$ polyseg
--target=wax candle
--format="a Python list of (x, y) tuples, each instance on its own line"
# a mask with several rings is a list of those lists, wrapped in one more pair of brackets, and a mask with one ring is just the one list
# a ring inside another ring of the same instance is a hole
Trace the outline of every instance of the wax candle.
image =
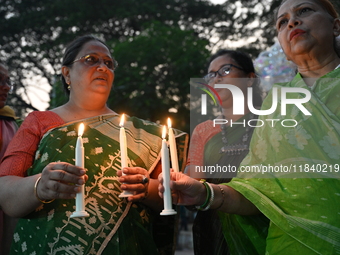
[(168, 128), (169, 136), (168, 134), (169, 140), (170, 151), (171, 159), (171, 164), (172, 170), (173, 168), (175, 172), (179, 172), (179, 168), (177, 152), (175, 136), (173, 131), (171, 123), (171, 119), (169, 117), (168, 120)]
[(169, 155), (169, 151), (165, 137), (166, 137), (166, 126), (163, 126), (162, 138), (161, 157), (163, 179), (163, 181), (164, 190), (163, 197), (164, 208), (160, 215), (172, 215), (177, 213), (176, 211), (172, 209), (172, 202), (170, 186), (170, 168)]
[[(125, 128), (124, 129), (125, 114), (122, 114), (122, 116), (120, 122), (120, 129), (119, 140), (120, 144), (121, 162), (121, 169), (128, 166), (127, 161), (127, 144)], [(125, 197), (132, 196), (133, 194), (132, 192), (124, 190), (119, 196), (120, 197)], [(124, 172), (123, 175), (125, 175)]]
[[(82, 122), (79, 126), (78, 131), (78, 135), (75, 150), (75, 156), (76, 166), (78, 166), (84, 168), (84, 152), (83, 141), (82, 137), (84, 130), (84, 125)], [(84, 189), (85, 185), (81, 185), (81, 190), (76, 195), (76, 211), (72, 213), (71, 218), (78, 217), (88, 217), (89, 215), (85, 210), (85, 198)]]

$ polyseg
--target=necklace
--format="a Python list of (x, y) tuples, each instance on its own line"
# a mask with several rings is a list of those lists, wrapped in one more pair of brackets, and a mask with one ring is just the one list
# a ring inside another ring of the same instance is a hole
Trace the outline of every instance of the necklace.
[[(223, 146), (220, 150), (220, 153), (225, 153), (228, 155), (239, 155), (243, 152), (245, 151), (249, 151), (249, 148), (248, 141), (250, 137), (250, 134), (249, 134), (253, 127), (251, 127), (248, 125), (246, 125), (246, 130), (242, 138), (242, 143), (228, 144), (227, 133), (227, 128), (228, 128), (226, 124), (222, 124), (221, 126), (221, 130)], [(254, 115), (251, 113), (249, 117), (249, 120), (254, 118)], [(225, 119), (224, 115), (223, 118)]]

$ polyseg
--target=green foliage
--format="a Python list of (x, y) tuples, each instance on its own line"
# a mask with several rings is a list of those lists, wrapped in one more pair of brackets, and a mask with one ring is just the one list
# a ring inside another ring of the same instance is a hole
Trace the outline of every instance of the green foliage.
[[(173, 126), (179, 128), (186, 129), (185, 123), (189, 116), (189, 98), (188, 96), (190, 92), (189, 81), (191, 77), (202, 77), (205, 71), (206, 61), (210, 54), (206, 47), (209, 44), (207, 40), (197, 38), (193, 31), (184, 31), (177, 27), (173, 27), (156, 22), (147, 25), (142, 34), (115, 44), (113, 56), (119, 61), (119, 66), (115, 73), (114, 91), (109, 101), (111, 107), (119, 112), (125, 112), (130, 115), (135, 115), (145, 119), (149, 119), (153, 121), (160, 121), (166, 125), (166, 118), (172, 115)], [(173, 114), (169, 113), (170, 110), (177, 113)]]
[[(266, 15), (273, 12), (269, 6), (277, 4), (277, 0), (257, 1), (253, 0), (247, 1), (228, 0), (224, 5), (214, 5), (205, 0), (95, 0), (1, 0), (0, 13), (1, 22), (0, 31), (0, 60), (8, 65), (17, 86), (8, 103), (15, 108), (19, 116), (23, 117), (28, 111), (35, 110), (27, 95), (27, 88), (32, 85), (32, 77), (46, 78), (52, 86), (50, 108), (63, 104), (67, 98), (63, 94), (60, 83), (55, 77), (60, 74), (62, 52), (66, 44), (77, 36), (90, 33), (105, 39), (112, 46), (113, 54), (120, 64), (116, 71), (115, 86), (108, 103), (113, 110), (164, 123), (167, 116), (173, 117), (174, 127), (188, 130), (189, 106), (189, 79), (202, 76), (206, 68), (206, 60), (214, 46), (209, 41), (212, 36), (220, 37), (219, 43), (224, 40), (237, 40), (252, 36), (258, 31), (264, 31), (262, 36), (244, 49), (254, 56), (273, 42), (274, 29), (268, 27), (269, 21)], [(258, 27), (250, 26), (259, 16), (261, 21)], [(42, 84), (33, 84), (39, 87)]]

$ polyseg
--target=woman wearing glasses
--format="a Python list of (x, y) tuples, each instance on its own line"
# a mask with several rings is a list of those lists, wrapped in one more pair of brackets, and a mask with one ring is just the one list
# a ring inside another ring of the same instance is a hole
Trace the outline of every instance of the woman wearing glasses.
[[(340, 110), (339, 105), (340, 83), (340, 49), (339, 45), (340, 19), (331, 1), (327, 0), (282, 0), (275, 17), (277, 34), (280, 44), (287, 58), (296, 64), (298, 73), (290, 82), (275, 85), (264, 101), (262, 108), (269, 109), (275, 100), (274, 95), (278, 89), (282, 92), (294, 89), (299, 92), (289, 94), (290, 102), (305, 101), (303, 105), (311, 114), (306, 114), (294, 104), (286, 104), (283, 99), (279, 101), (279, 106), (271, 114), (259, 116), (259, 122), (268, 119), (294, 119), (298, 124), (290, 127), (278, 125), (274, 127), (267, 125), (255, 129), (250, 145), (250, 151), (241, 164), (237, 176), (224, 185), (210, 184), (215, 196), (199, 182), (180, 173), (172, 173), (170, 186), (174, 195), (173, 203), (192, 205), (202, 205), (208, 196), (211, 208), (219, 208), (223, 212), (237, 215), (237, 217), (223, 219), (224, 234), (232, 233), (231, 254), (273, 254), (277, 255), (296, 254), (340, 254), (340, 182), (339, 178), (340, 140)], [(264, 214), (269, 222), (249, 221), (260, 213)], [(284, 106), (288, 116), (280, 111)], [(305, 99), (309, 91), (309, 100)], [(219, 192), (221, 186), (224, 192)], [(164, 188), (160, 187), (160, 193)]]
[[(248, 152), (249, 142), (253, 131), (252, 127), (245, 125), (230, 125), (231, 122), (243, 123), (244, 120), (247, 123), (249, 119), (255, 119), (258, 117), (251, 114), (247, 106), (248, 92), (248, 87), (253, 87), (253, 98), (254, 106), (260, 107), (262, 101), (259, 80), (256, 76), (253, 63), (250, 57), (244, 53), (238, 51), (228, 50), (220, 50), (210, 58), (208, 70), (208, 74), (204, 78), (206, 83), (213, 87), (216, 84), (231, 84), (236, 86), (242, 91), (245, 98), (245, 108), (244, 115), (233, 115), (233, 98), (229, 89), (222, 88), (215, 88), (222, 102), (221, 109), (221, 115), (217, 118), (226, 120), (226, 124), (213, 126), (213, 120), (209, 120), (198, 125), (194, 130), (191, 139), (189, 149), (189, 155), (186, 170), (189, 175), (194, 178), (204, 178), (208, 182), (218, 184), (228, 182), (231, 178), (235, 176), (236, 172), (209, 175), (195, 172), (196, 167), (221, 166), (228, 166), (237, 169), (242, 160)], [(201, 208), (198, 212), (195, 218), (193, 228), (194, 246), (195, 254), (228, 254), (228, 248), (226, 240), (223, 235), (221, 224), (217, 210), (206, 210), (209, 208)]]
[[(62, 64), (62, 82), (69, 95), (69, 102), (53, 110), (42, 112), (33, 112), (25, 120), (9, 147), (0, 167), (0, 202), (5, 212), (16, 217), (21, 217), (15, 231), (11, 254), (149, 254), (158, 254), (159, 252), (152, 235), (152, 212), (158, 215), (163, 203), (156, 192), (158, 181), (152, 178), (157, 172), (161, 143), (161, 126), (132, 117), (127, 118), (124, 123), (127, 139), (128, 168), (124, 168), (125, 175), (121, 177), (121, 162), (119, 138), (121, 117), (106, 105), (111, 90), (117, 63), (112, 57), (106, 43), (94, 37), (88, 35), (76, 39), (68, 45), (65, 51)], [(82, 137), (84, 144), (84, 168), (75, 166), (75, 150), (80, 122), (86, 126)], [(85, 210), (90, 216), (77, 218), (70, 217), (75, 210), (75, 195), (85, 183)], [(118, 197), (124, 189), (134, 194), (127, 198)], [(185, 134), (178, 131), (177, 135), (185, 139)]]

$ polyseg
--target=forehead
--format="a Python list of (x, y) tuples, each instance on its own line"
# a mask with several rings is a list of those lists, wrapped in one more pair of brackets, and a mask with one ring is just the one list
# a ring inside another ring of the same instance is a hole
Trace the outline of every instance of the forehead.
[(80, 56), (91, 53), (96, 53), (100, 55), (112, 56), (111, 55), (109, 49), (103, 44), (102, 43), (98, 41), (93, 40), (84, 44), (82, 48), (78, 54)]
[(220, 56), (216, 58), (211, 62), (209, 66), (209, 70), (214, 69), (212, 68), (217, 69), (215, 68), (219, 69), (222, 66), (226, 64), (235, 64), (235, 61), (228, 55), (224, 55)]
[(279, 16), (283, 13), (288, 12), (289, 10), (301, 5), (305, 4), (309, 4), (321, 6), (318, 1), (312, 0), (287, 0), (281, 5), (278, 12), (278, 16)]

